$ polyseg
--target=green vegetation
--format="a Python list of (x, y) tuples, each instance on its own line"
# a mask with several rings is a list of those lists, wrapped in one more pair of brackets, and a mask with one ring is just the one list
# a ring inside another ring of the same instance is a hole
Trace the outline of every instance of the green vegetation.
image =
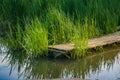
[(23, 38), (24, 38), (25, 44), (23, 45), (25, 49), (26, 47), (26, 49), (28, 52), (32, 49), (33, 52), (37, 54), (38, 53), (42, 53), (43, 51), (47, 51), (48, 43), (48, 34), (44, 27), (42, 25), (39, 21), (38, 19), (35, 20), (30, 23), (32, 24), (26, 24), (25, 29), (25, 33), (26, 33)]
[(114, 32), (117, 30), (117, 27), (120, 23), (120, 1), (118, 0), (55, 0), (6, 0), (1, 0), (0, 3), (0, 36), (5, 38), (8, 42), (8, 46), (11, 48), (16, 49), (24, 49), (30, 54), (42, 55), (45, 53), (47, 53), (47, 49), (48, 45), (52, 45), (64, 43), (68, 43), (70, 42), (75, 43), (75, 49), (73, 54), (72, 55), (74, 58), (83, 56), (85, 55), (87, 43), (89, 38), (91, 38)]

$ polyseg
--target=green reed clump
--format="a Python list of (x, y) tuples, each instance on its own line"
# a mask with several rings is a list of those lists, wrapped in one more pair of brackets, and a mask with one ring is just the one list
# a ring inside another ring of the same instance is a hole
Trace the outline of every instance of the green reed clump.
[(11, 26), (13, 25), (9, 24), (9, 32), (7, 36), (8, 37), (7, 42), (8, 40), (8, 46), (9, 48), (13, 48), (14, 50), (17, 49), (21, 49), (23, 44), (24, 43), (23, 38), (24, 33), (20, 25), (19, 24), (15, 25), (18, 27), (13, 29)]
[(68, 16), (67, 18), (63, 12), (58, 10), (54, 8), (53, 8), (49, 10), (45, 20), (45, 23), (44, 23), (46, 26), (47, 31), (48, 29), (48, 36), (49, 44), (58, 44), (62, 43), (71, 42), (73, 35), (74, 35), (73, 30), (75, 28), (73, 23), (69, 18)]
[(42, 24), (39, 20), (40, 19), (34, 19), (36, 20), (32, 20), (31, 23), (26, 23), (25, 28), (25, 33), (24, 37), (23, 37), (25, 42), (24, 47), (27, 51), (29, 54), (29, 52), (32, 53), (42, 55), (42, 52), (47, 51), (48, 47), (48, 33)]
[(74, 50), (72, 54), (71, 53), (72, 58), (77, 58), (85, 55), (86, 47), (87, 49), (88, 39), (88, 33), (86, 33), (86, 29), (84, 26), (83, 28), (79, 28), (79, 32), (77, 28), (75, 31), (74, 40), (73, 40), (75, 45), (74, 46)]
[(92, 38), (98, 35), (100, 35), (99, 32), (98, 28), (97, 28), (94, 20), (92, 18), (91, 21), (93, 22), (89, 22), (87, 17), (84, 21), (84, 23), (80, 23), (80, 21), (77, 21), (76, 24), (76, 29), (75, 27), (74, 32), (73, 41), (75, 45), (74, 44), (74, 49), (72, 55), (71, 53), (72, 58), (78, 58), (84, 56), (87, 50), (88, 43), (88, 39)]
[(74, 16), (75, 20), (80, 19), (82, 23), (84, 21), (85, 17), (86, 17), (90, 18), (87, 20), (91, 20), (91, 18), (95, 18), (96, 20), (96, 24), (97, 24), (96, 28), (97, 26), (101, 32), (101, 34), (107, 34), (113, 32), (117, 31), (116, 30), (116, 27), (118, 24), (119, 11), (118, 6), (119, 8), (120, 2), (117, 0), (104, 0), (106, 1), (102, 0), (88, 0), (90, 1), (86, 0), (64, 0), (64, 1), (61, 5), (62, 9), (65, 13), (71, 15), (69, 16)]

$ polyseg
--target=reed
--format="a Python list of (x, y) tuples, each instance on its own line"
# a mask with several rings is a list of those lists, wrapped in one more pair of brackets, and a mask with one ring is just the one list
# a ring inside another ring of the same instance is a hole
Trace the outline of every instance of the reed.
[(47, 51), (48, 47), (48, 32), (47, 31), (39, 20), (40, 19), (34, 19), (36, 20), (32, 20), (31, 23), (27, 23), (25, 26), (25, 34), (23, 38), (24, 38), (24, 40), (25, 44), (23, 45), (24, 47), (27, 51), (27, 53), (32, 53), (33, 55), (33, 53), (37, 55), (37, 54), (42, 55), (43, 52)]
[(24, 43), (23, 39), (23, 35), (24, 35), (23, 31), (19, 24), (15, 25), (18, 27), (15, 29), (14, 30), (11, 26), (13, 25), (9, 24), (9, 31), (7, 37), (8, 37), (7, 42), (8, 42), (8, 46), (11, 50), (11, 48), (15, 50), (17, 49), (21, 49), (22, 47), (23, 42)]
[(75, 51), (73, 55), (72, 56), (76, 58), (77, 56), (79, 57), (85, 55), (86, 50), (85, 50), (88, 39), (107, 34), (115, 32), (118, 28), (116, 26), (120, 25), (120, 9), (119, 11), (120, 5), (120, 1), (118, 0), (56, 0), (58, 1), (50, 0), (1, 0), (0, 3), (0, 12), (1, 10), (0, 17), (0, 36), (6, 38), (6, 39), (12, 48), (16, 49), (20, 48), (24, 48), (27, 52), (34, 54), (42, 55), (44, 51), (47, 51), (47, 47), (48, 45), (52, 45), (64, 43), (68, 43), (70, 42), (75, 43)]

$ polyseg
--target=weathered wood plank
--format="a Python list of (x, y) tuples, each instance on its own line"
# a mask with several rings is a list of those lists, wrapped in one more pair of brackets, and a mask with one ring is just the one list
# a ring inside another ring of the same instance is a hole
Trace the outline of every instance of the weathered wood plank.
[[(88, 40), (88, 44), (87, 48), (94, 48), (100, 46), (102, 46), (110, 44), (117, 42), (120, 42), (120, 31), (113, 33), (108, 35), (97, 38), (92, 39)], [(72, 43), (68, 43), (66, 44), (62, 44), (51, 46), (48, 47), (50, 51), (58, 53), (66, 53), (74, 49), (74, 44)]]

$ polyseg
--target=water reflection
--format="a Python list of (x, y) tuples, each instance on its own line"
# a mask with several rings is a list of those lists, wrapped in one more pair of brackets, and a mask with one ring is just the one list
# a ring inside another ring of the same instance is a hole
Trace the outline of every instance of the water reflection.
[[(5, 48), (7, 52), (5, 55), (5, 51), (2, 46), (0, 49), (1, 49), (0, 54), (0, 58), (1, 58), (0, 62), (0, 80), (1, 78), (1, 74), (2, 76), (3, 72), (1, 72), (1, 70), (4, 70), (4, 67), (1, 67), (2, 66), (8, 66), (7, 70), (4, 75), (9, 73), (9, 76), (6, 76), (8, 80), (11, 79), (17, 80), (18, 79), (22, 80), (23, 79), (28, 79), (32, 80), (41, 79), (48, 79), (65, 78), (69, 78), (67, 79), (76, 78), (88, 79), (97, 80), (95, 79), (102, 80), (119, 80), (120, 76), (120, 65), (119, 67), (120, 61), (120, 48), (118, 49), (112, 50), (114, 51), (109, 51), (109, 53), (95, 55), (94, 57), (89, 57), (85, 59), (75, 61), (71, 60), (60, 60), (40, 58), (34, 58), (24, 54), (25, 52), (21, 50), (22, 51), (9, 50)], [(12, 76), (13, 78), (10, 77)], [(4, 79), (3, 76), (2, 78)], [(3, 60), (5, 61), (2, 61)]]

